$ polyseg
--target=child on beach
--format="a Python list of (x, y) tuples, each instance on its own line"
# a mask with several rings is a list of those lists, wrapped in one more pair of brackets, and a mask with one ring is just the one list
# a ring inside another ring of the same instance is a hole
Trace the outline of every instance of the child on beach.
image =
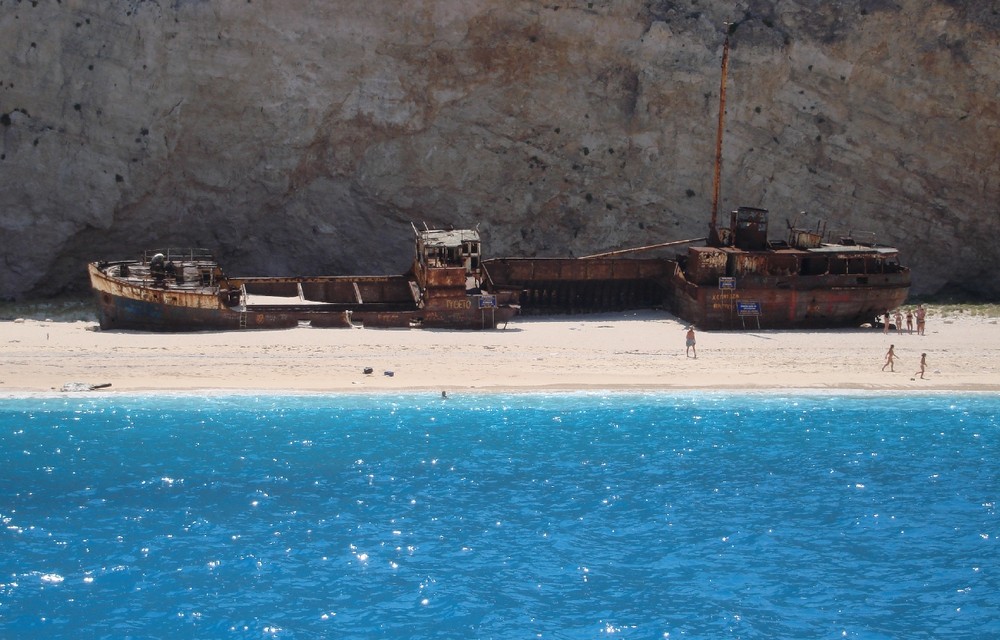
[(924, 376), (926, 368), (926, 353), (922, 353), (919, 366), (919, 370), (913, 375), (919, 374), (920, 379), (925, 379)]

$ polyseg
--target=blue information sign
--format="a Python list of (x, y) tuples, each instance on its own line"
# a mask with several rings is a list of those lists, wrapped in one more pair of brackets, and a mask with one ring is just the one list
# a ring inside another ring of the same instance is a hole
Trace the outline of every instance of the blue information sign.
[(756, 301), (737, 301), (737, 313), (741, 316), (759, 316), (761, 312), (760, 303)]

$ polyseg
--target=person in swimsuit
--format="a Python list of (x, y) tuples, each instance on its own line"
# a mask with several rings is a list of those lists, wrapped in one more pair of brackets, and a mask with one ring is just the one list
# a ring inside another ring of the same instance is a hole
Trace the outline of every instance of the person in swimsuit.
[(886, 361), (882, 368), (883, 373), (886, 367), (890, 367), (890, 372), (894, 372), (894, 361), (896, 357), (894, 350), (894, 345), (890, 345), (890, 346), (886, 354)]

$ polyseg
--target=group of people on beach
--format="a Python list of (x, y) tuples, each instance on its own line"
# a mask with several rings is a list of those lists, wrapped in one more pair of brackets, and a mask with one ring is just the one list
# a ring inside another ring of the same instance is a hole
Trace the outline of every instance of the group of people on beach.
[[(925, 335), (926, 311), (922, 304), (918, 304), (916, 310), (907, 309), (905, 313), (906, 332), (910, 334), (914, 333), (914, 320), (916, 320), (916, 331), (918, 335)], [(890, 327), (894, 325), (898, 334), (903, 334), (903, 313), (900, 309), (896, 309), (892, 315), (889, 311), (885, 312), (883, 318), (883, 333), (888, 334)], [(893, 325), (891, 320), (894, 320), (895, 324)]]
[[(894, 364), (897, 357), (894, 350), (894, 345), (890, 345), (885, 357), (886, 359), (885, 363), (882, 368), (883, 373), (887, 367), (889, 367), (890, 372), (894, 372)], [(921, 379), (925, 379), (926, 364), (926, 353), (922, 353), (919, 365), (919, 370), (912, 375), (917, 376), (918, 374)]]
[[(906, 332), (912, 334), (914, 330), (914, 320), (916, 320), (916, 329), (917, 335), (925, 335), (926, 319), (926, 310), (922, 304), (918, 304), (915, 310), (907, 309), (905, 313)], [(896, 309), (892, 316), (886, 311), (883, 318), (883, 333), (888, 335), (891, 325), (891, 319), (895, 321), (894, 325), (898, 334), (903, 335), (903, 313), (900, 309)], [(890, 346), (885, 356), (885, 362), (882, 368), (883, 373), (888, 366), (890, 372), (894, 372), (894, 365), (896, 357), (894, 344)], [(926, 353), (922, 353), (920, 359), (919, 370), (912, 375), (919, 375), (920, 379), (925, 379), (926, 365)]]
[[(915, 315), (917, 322), (917, 329), (918, 335), (924, 335), (926, 309), (919, 303), (915, 312), (907, 310), (906, 317), (908, 331), (912, 334), (913, 330), (913, 320)], [(697, 358), (695, 332), (693, 326), (687, 326), (685, 335), (686, 351), (687, 357)], [(885, 363), (882, 368), (883, 373), (888, 366), (890, 372), (894, 372), (894, 364), (897, 357), (895, 353), (895, 346), (891, 344), (885, 356)], [(925, 379), (927, 353), (921, 353), (919, 368), (913, 375)], [(902, 334), (902, 314), (898, 308), (895, 312), (895, 318), (897, 331)], [(885, 314), (884, 333), (888, 333), (890, 315), (888, 311)]]

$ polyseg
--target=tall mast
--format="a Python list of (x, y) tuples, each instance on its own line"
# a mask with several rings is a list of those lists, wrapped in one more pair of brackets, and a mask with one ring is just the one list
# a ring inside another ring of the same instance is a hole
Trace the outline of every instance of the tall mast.
[(721, 68), (720, 95), (714, 171), (712, 213), (710, 225), (710, 243), (718, 243), (717, 223), (722, 157), (722, 146), (724, 123), (725, 103), (729, 50), (729, 30), (727, 29), (723, 50)]

